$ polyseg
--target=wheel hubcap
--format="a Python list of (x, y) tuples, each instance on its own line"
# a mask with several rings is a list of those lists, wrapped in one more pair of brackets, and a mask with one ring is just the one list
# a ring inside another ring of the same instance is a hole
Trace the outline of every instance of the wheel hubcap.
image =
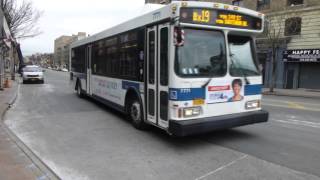
[(131, 107), (130, 113), (131, 115), (131, 117), (134, 121), (139, 122), (141, 118), (139, 117), (141, 117), (140, 110), (140, 104), (138, 102), (134, 102)]

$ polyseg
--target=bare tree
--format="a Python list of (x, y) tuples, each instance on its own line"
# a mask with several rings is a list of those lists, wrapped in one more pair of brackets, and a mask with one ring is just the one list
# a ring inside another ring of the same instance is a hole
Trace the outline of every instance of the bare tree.
[[(285, 9), (281, 11), (270, 13), (266, 16), (266, 22), (265, 31), (263, 35), (257, 40), (261, 42), (260, 43), (265, 45), (271, 52), (271, 63), (272, 75), (271, 83), (269, 87), (269, 92), (274, 92), (276, 78), (277, 76), (276, 71), (277, 73), (277, 59), (279, 48), (284, 47), (288, 43), (289, 43), (291, 39), (295, 32), (301, 31), (301, 20), (299, 12)], [(288, 32), (294, 32), (292, 33), (286, 33)]]
[(0, 3), (2, 6), (3, 11), (8, 23), (11, 33), (14, 38), (24, 38), (33, 37), (38, 35), (41, 33), (38, 27), (37, 28), (37, 24), (42, 14), (42, 12), (34, 8), (32, 2), (24, 0), (20, 1), (18, 0), (0, 0), (3, 3)]

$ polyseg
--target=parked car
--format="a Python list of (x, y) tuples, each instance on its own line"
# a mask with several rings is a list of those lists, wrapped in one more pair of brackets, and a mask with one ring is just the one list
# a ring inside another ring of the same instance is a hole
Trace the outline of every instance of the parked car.
[(44, 82), (44, 76), (43, 74), (44, 70), (38, 66), (32, 65), (27, 65), (29, 66), (25, 66), (22, 70), (23, 83), (30, 82), (39, 82), (43, 84)]
[(68, 69), (64, 68), (62, 68), (61, 71), (66, 72), (68, 72)]

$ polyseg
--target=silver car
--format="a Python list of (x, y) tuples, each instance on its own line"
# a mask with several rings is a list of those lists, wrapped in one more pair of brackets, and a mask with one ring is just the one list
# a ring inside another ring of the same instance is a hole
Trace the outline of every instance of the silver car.
[(44, 71), (38, 66), (33, 65), (29, 65), (25, 67), (24, 66), (22, 73), (23, 83), (30, 82), (39, 82), (43, 84), (44, 82), (44, 77), (43, 73)]

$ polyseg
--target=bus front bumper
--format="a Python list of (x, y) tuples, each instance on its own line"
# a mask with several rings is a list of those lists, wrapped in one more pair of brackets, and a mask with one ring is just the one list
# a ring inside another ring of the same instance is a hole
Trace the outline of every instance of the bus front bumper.
[(180, 121), (172, 120), (169, 121), (169, 133), (175, 136), (181, 137), (196, 134), (205, 133), (213, 131), (226, 129), (252, 124), (266, 122), (268, 121), (269, 113), (263, 110), (258, 111), (248, 112), (243, 113), (226, 115), (207, 118)]

